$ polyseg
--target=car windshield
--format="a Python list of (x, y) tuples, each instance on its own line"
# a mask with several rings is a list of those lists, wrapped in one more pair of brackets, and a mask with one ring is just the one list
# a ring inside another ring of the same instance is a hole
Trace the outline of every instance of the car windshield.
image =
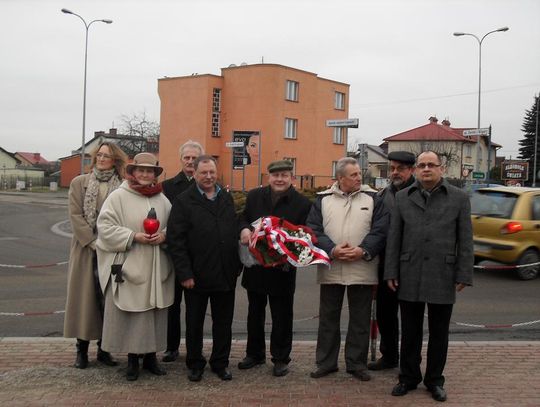
[(474, 215), (478, 215), (490, 217), (494, 217), (507, 219), (511, 218), (514, 206), (517, 200), (518, 196), (515, 194), (505, 192), (491, 191), (483, 191), (481, 190), (474, 193), (471, 197), (471, 213)]

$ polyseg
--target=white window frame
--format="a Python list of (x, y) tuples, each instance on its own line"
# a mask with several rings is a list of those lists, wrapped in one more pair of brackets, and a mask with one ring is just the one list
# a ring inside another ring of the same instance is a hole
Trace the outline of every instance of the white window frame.
[(332, 179), (336, 179), (337, 177), (336, 173), (337, 165), (338, 161), (332, 161)]
[(343, 145), (344, 143), (346, 131), (347, 129), (344, 127), (334, 127), (333, 130), (333, 143)]
[(297, 139), (297, 134), (298, 120), (293, 118), (285, 118), (285, 125), (284, 138), (287, 139)]
[(346, 95), (345, 93), (336, 91), (335, 94), (335, 101), (334, 108), (340, 110), (345, 110), (345, 101)]
[(291, 101), (298, 102), (299, 98), (298, 99), (299, 93), (299, 82), (291, 80), (286, 80), (286, 90), (285, 99), (289, 101)]

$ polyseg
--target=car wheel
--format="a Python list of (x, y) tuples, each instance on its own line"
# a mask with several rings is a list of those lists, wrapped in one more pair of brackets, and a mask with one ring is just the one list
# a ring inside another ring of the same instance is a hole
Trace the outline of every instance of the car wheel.
[[(517, 271), (518, 277), (523, 280), (528, 280), (533, 279), (539, 274), (540, 270), (540, 265), (536, 265), (534, 266), (518, 268)], [(521, 265), (527, 264), (536, 263), (540, 261), (540, 256), (539, 252), (534, 249), (527, 249), (523, 254), (519, 260), (518, 264)]]

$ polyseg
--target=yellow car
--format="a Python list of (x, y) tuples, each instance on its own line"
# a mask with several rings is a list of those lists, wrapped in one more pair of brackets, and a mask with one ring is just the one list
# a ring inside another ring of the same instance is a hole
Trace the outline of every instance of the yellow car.
[[(471, 195), (471, 208), (474, 237), (474, 252), (476, 261), (488, 260), (511, 265), (520, 265), (540, 263), (540, 188), (509, 187), (501, 186), (502, 187), (480, 188)], [(519, 267), (515, 269), (518, 277), (524, 280), (534, 279), (540, 272), (540, 265), (536, 264), (528, 267)]]

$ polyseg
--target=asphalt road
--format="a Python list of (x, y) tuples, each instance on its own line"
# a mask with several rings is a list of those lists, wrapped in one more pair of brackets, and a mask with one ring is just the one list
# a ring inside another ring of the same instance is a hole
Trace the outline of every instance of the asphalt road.
[[(67, 196), (65, 192), (52, 194), (25, 193), (11, 194), (0, 193), (0, 337), (62, 336), (65, 297), (67, 264), (48, 267), (9, 267), (16, 265), (44, 265), (66, 261), (68, 257), (70, 240), (62, 231), (70, 232), (67, 221)], [(454, 308), (451, 329), (451, 340), (540, 340), (540, 277), (532, 281), (519, 281), (507, 271), (478, 271), (475, 276), (475, 285), (458, 294), (458, 301)], [(316, 340), (319, 291), (314, 267), (298, 270), (295, 303), (295, 339)], [(245, 292), (238, 283), (233, 334), (235, 338), (245, 338), (246, 328), (247, 301)], [(346, 331), (348, 309), (345, 302), (342, 318), (342, 331)], [(484, 325), (513, 325), (522, 323), (526, 325), (509, 328), (500, 327), (488, 329)], [(205, 332), (210, 333), (210, 318), (207, 318)], [(43, 315), (9, 315), (12, 313), (39, 314)], [(480, 325), (478, 327), (469, 327), (462, 324)]]

